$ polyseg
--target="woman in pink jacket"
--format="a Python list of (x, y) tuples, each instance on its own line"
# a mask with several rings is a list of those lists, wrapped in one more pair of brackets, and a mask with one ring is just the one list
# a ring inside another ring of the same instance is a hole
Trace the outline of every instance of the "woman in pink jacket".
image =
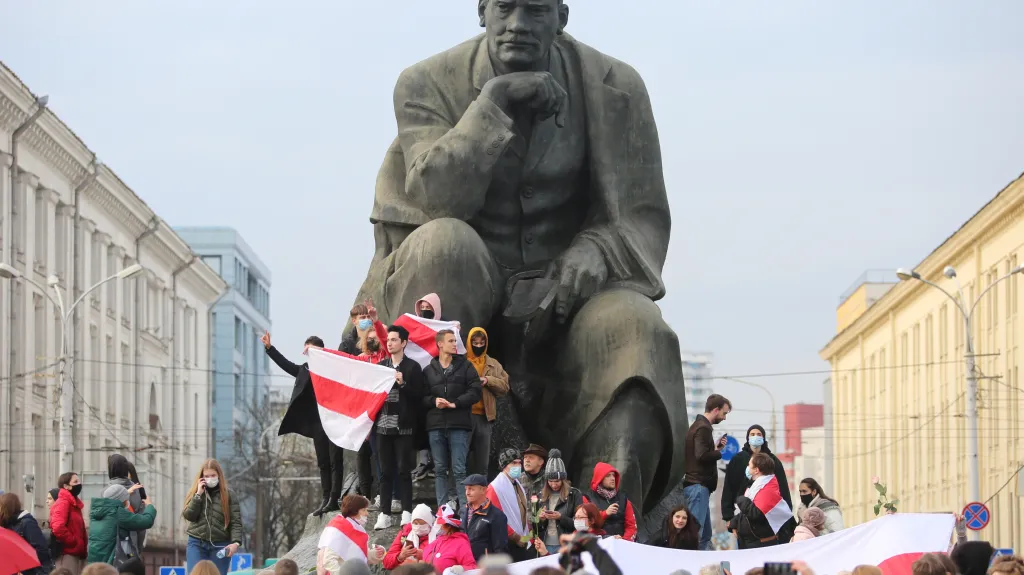
[(438, 535), (423, 551), (423, 558), (425, 562), (433, 565), (438, 573), (442, 573), (450, 567), (458, 565), (469, 571), (477, 568), (468, 536), (461, 529), (461, 521), (450, 507), (444, 504), (437, 513)]

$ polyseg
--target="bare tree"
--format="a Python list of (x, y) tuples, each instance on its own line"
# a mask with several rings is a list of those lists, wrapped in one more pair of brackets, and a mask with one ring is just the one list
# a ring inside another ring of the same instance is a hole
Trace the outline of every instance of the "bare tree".
[(229, 462), (232, 490), (240, 500), (245, 535), (249, 542), (248, 549), (254, 553), (254, 559), (259, 562), (266, 557), (274, 557), (294, 546), (301, 537), (308, 514), (320, 502), (318, 490), (312, 487), (319, 481), (311, 442), (306, 438), (293, 435), (278, 437), (277, 432), (285, 406), (272, 404), (265, 398), (258, 397), (249, 402), (236, 406), (236, 421), (234, 439), (234, 456)]

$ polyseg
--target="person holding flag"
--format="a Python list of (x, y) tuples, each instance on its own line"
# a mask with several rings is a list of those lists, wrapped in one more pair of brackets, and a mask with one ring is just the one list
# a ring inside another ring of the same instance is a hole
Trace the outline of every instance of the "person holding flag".
[(792, 510), (783, 497), (776, 477), (773, 458), (764, 453), (756, 453), (750, 459), (746, 473), (752, 483), (742, 496), (737, 497), (735, 515), (728, 528), (736, 534), (742, 549), (762, 548), (779, 544), (779, 532), (785, 524), (793, 519)]
[(528, 512), (529, 506), (526, 492), (520, 481), (523, 474), (522, 459), (520, 451), (514, 448), (506, 448), (499, 455), (499, 466), (502, 470), (488, 487), (486, 494), (488, 499), (504, 513), (507, 519), (508, 531), (508, 552), (515, 562), (535, 558), (537, 553), (530, 550), (532, 522)]

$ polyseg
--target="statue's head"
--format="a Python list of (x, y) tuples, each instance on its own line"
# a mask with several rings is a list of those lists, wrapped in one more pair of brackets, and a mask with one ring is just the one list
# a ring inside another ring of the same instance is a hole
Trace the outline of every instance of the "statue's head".
[(567, 24), (569, 9), (563, 0), (477, 0), (481, 27), (485, 27), (490, 55), (511, 72), (538, 69), (540, 64), (546, 64), (551, 45)]

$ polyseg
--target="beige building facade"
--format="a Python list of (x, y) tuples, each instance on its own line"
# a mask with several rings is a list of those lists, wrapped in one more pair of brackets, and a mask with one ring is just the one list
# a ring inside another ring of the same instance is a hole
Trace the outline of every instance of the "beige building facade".
[[(969, 499), (965, 349), (965, 329), (960, 311), (941, 291), (914, 280), (899, 283), (893, 271), (891, 285), (872, 283), (854, 291), (837, 309), (838, 333), (819, 354), (832, 365), (832, 443), (835, 497), (841, 504), (847, 526), (873, 520), (877, 495), (871, 479), (879, 476), (902, 512), (949, 512), (962, 509)], [(981, 536), (998, 547), (1024, 549), (1022, 502), (1016, 474), (1024, 463), (1024, 438), (1022, 434), (1024, 392), (1019, 377), (1024, 307), (1018, 274), (990, 289), (972, 313), (972, 331), (977, 361), (980, 492), (992, 511), (992, 520)], [(942, 274), (945, 266), (954, 266), (969, 306), (990, 285), (1024, 262), (1024, 175), (1007, 186), (913, 270), (955, 295), (956, 283)]]

